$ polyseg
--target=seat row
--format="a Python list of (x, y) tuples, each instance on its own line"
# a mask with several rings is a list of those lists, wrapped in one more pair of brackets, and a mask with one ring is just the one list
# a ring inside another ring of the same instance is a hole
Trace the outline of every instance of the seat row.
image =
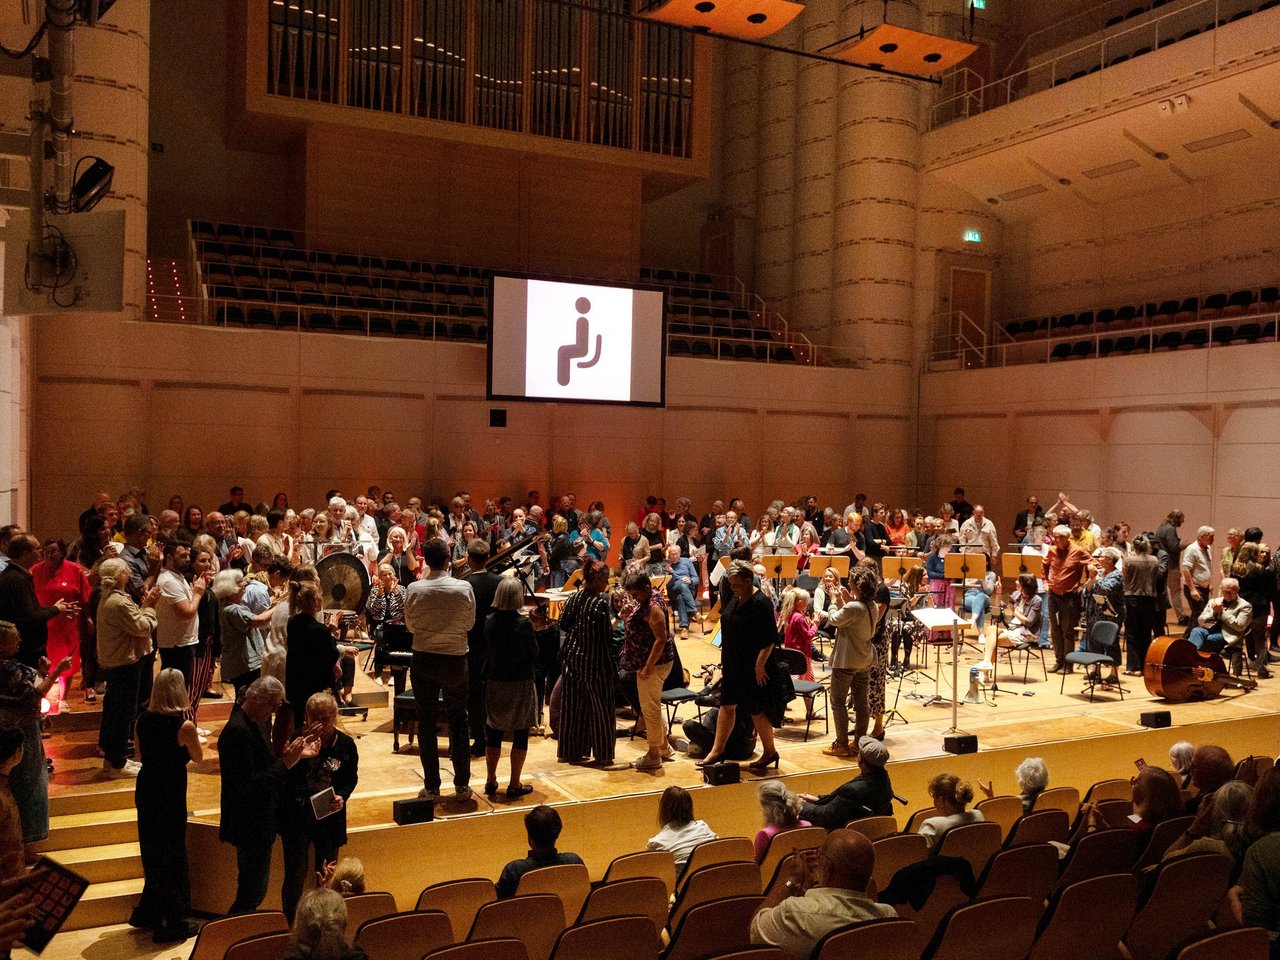
[(1273, 320), (1263, 323), (1245, 323), (1233, 328), (1229, 325), (1215, 325), (1211, 328), (1196, 328), (1135, 336), (1091, 338), (1077, 341), (1062, 341), (1055, 344), (1050, 352), (1050, 361), (1143, 353), (1203, 348), (1210, 345), (1217, 346), (1239, 345), (1275, 340), (1277, 335), (1277, 322)]
[(1083, 328), (1106, 330), (1127, 326), (1150, 326), (1179, 324), (1232, 318), (1249, 314), (1267, 314), (1280, 309), (1280, 286), (1264, 286), (1260, 288), (1212, 294), (1201, 299), (1195, 296), (1149, 303), (1105, 308), (1009, 321), (1002, 325), (1004, 332), (1012, 339), (1040, 339), (1064, 330)]
[(225, 326), (264, 329), (297, 330), (327, 333), (450, 340), (475, 343), (487, 341), (488, 323), (454, 319), (443, 312), (434, 319), (404, 314), (362, 314), (337, 312), (327, 309), (263, 305), (256, 306), (234, 302), (216, 301), (212, 310), (213, 323)]

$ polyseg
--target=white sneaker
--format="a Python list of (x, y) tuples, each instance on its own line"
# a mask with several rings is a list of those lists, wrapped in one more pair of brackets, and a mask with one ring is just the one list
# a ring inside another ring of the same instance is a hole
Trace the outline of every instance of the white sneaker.
[(118, 768), (114, 767), (109, 761), (104, 759), (103, 768), (103, 772), (107, 777), (117, 779), (136, 777), (141, 769), (141, 764), (132, 760), (126, 760), (124, 765)]
[(473, 792), (469, 786), (461, 786), (455, 788), (455, 798), (456, 802), (463, 803), (467, 802), (472, 798)]

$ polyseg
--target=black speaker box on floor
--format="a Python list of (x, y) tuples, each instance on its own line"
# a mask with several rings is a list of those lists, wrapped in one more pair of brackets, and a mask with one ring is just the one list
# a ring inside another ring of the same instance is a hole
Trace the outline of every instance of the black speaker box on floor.
[(1171, 715), (1169, 710), (1156, 710), (1152, 711), (1141, 712), (1139, 720), (1141, 726), (1152, 728), (1168, 728), (1171, 724)]
[(964, 754), (977, 752), (977, 735), (958, 733), (956, 734), (949, 734), (944, 737), (944, 749), (948, 752), (954, 754)]
[(406, 825), (434, 821), (434, 800), (427, 798), (413, 798), (393, 801), (393, 820), (399, 825)]
[(740, 764), (728, 762), (720, 762), (703, 769), (704, 784), (712, 786), (740, 783), (741, 778)]

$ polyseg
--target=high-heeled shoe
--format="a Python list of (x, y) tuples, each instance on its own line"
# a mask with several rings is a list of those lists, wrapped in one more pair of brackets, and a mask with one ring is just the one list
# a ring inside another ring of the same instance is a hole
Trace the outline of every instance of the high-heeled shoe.
[(699, 768), (703, 768), (711, 766), (721, 761), (722, 755), (713, 756), (709, 755), (700, 760), (695, 761), (695, 766)]
[(496, 780), (490, 780), (485, 783), (484, 790), (485, 795), (491, 798), (496, 797), (498, 790), (498, 784)]
[(778, 768), (780, 764), (780, 757), (776, 749), (773, 753), (763, 756), (757, 761), (747, 764), (748, 769), (754, 771), (764, 771), (771, 767)]

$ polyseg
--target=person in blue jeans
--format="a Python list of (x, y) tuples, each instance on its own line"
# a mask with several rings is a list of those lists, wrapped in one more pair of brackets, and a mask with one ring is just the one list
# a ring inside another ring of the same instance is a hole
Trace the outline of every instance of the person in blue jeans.
[(672, 544), (668, 549), (668, 558), (671, 569), (671, 579), (667, 588), (668, 595), (676, 611), (682, 638), (686, 637), (690, 619), (698, 614), (697, 590), (699, 582), (698, 570), (690, 558), (681, 556), (679, 545)]
[(995, 590), (998, 583), (997, 575), (994, 569), (989, 569), (981, 581), (974, 579), (966, 580), (966, 588), (963, 602), (964, 610), (972, 614), (975, 626), (980, 635), (984, 632), (985, 618), (991, 603), (991, 597)]

